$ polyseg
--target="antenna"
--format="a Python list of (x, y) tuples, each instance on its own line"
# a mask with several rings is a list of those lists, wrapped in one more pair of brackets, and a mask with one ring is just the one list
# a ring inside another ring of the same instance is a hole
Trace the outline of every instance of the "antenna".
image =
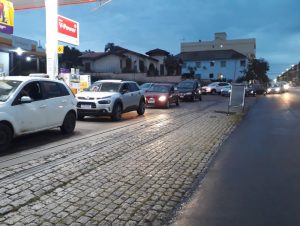
[(96, 11), (100, 8), (107, 4), (108, 3), (112, 1), (113, 0), (97, 0), (97, 4), (96, 2), (97, 6), (91, 11)]

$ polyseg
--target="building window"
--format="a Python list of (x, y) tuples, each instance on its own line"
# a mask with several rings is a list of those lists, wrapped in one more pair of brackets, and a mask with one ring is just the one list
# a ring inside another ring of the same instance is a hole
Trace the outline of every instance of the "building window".
[(216, 62), (212, 61), (210, 63), (210, 67), (214, 67), (215, 63)]
[(210, 73), (209, 76), (210, 79), (214, 78), (214, 74), (212, 73)]
[(164, 64), (160, 64), (160, 75), (163, 76), (164, 74)]
[(246, 61), (245, 60), (241, 60), (240, 63), (240, 64), (241, 67), (245, 67), (246, 65)]
[(221, 61), (220, 64), (221, 67), (226, 67), (226, 61)]
[(197, 63), (196, 61), (196, 66), (197, 68), (201, 68), (201, 62), (199, 60)]

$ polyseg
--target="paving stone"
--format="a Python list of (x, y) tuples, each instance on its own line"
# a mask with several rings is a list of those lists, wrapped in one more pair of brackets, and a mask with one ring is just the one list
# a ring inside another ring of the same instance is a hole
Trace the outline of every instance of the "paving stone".
[(172, 112), (167, 116), (144, 121), (143, 126), (131, 126), (102, 134), (96, 134), (81, 144), (74, 146), (70, 145), (66, 150), (19, 164), (0, 170), (0, 175), (10, 175), (16, 172), (46, 163), (68, 158), (74, 154), (82, 154), (61, 164), (18, 180), (11, 184), (0, 184), (0, 223), (9, 224), (25, 223), (27, 225), (31, 223), (39, 225), (50, 223), (57, 226), (66, 225), (144, 225), (165, 225), (186, 194), (191, 191), (194, 182), (206, 169), (209, 162), (219, 146), (233, 129), (238, 121), (235, 116), (218, 115), (214, 112), (215, 108), (211, 107), (203, 111), (189, 111), (183, 108)]

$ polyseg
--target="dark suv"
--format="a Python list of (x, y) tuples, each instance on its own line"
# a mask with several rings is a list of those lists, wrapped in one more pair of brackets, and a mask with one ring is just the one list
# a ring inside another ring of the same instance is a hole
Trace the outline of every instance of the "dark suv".
[(188, 100), (193, 101), (197, 99), (201, 101), (202, 99), (201, 92), (201, 88), (200, 83), (196, 80), (184, 80), (177, 84), (177, 89), (179, 93), (179, 98), (182, 100)]

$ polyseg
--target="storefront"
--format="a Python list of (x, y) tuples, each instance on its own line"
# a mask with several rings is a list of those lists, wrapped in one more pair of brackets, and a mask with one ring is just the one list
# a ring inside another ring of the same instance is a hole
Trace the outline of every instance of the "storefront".
[(0, 33), (0, 74), (11, 75), (27, 75), (30, 73), (44, 73), (46, 70), (45, 65), (46, 65), (45, 61), (46, 57), (45, 50), (41, 47), (40, 47), (36, 41), (15, 36), (3, 33)]

